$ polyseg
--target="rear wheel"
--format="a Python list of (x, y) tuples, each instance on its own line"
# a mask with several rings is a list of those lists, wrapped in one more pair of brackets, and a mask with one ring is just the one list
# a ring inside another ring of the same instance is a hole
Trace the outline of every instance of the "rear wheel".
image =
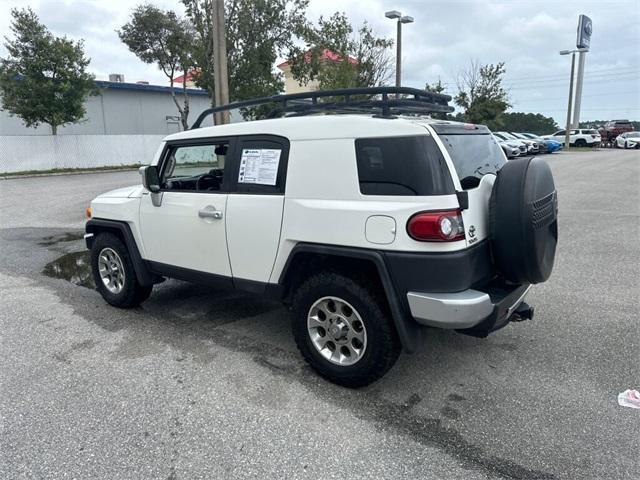
[(400, 345), (394, 328), (391, 323), (387, 307), (374, 287), (336, 273), (321, 273), (308, 279), (298, 288), (293, 297), (292, 324), (295, 341), (304, 358), (320, 375), (333, 382), (343, 386), (354, 388), (365, 386), (381, 378), (395, 363), (400, 353)]
[(149, 297), (153, 287), (142, 285), (138, 282), (132, 260), (124, 243), (116, 236), (110, 233), (102, 233), (97, 236), (91, 250), (91, 263), (93, 276), (96, 287), (102, 296), (109, 304), (121, 308), (131, 308), (137, 306)]
[(580, 147), (586, 147), (587, 145), (587, 143), (585, 139), (577, 139), (575, 143), (575, 146)]

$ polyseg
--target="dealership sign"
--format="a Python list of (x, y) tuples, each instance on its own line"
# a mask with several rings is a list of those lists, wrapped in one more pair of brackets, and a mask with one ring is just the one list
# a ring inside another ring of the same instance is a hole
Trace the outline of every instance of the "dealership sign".
[(585, 15), (580, 15), (579, 18), (577, 34), (577, 41), (576, 45), (578, 49), (590, 49), (590, 40), (592, 32), (592, 20)]

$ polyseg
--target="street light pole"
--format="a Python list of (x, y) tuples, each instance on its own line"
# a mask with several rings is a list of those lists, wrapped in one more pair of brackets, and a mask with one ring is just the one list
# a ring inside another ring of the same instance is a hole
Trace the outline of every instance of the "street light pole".
[[(401, 72), (402, 50), (402, 24), (415, 22), (412, 16), (403, 16), (398, 10), (393, 10), (385, 13), (385, 17), (391, 19), (397, 19), (396, 49), (396, 87), (401, 87)], [(396, 94), (396, 98), (399, 98), (399, 94)]]
[(402, 47), (402, 24), (399, 19), (397, 22), (397, 27), (396, 42), (397, 46), (396, 51), (396, 78), (395, 82), (397, 87), (401, 87), (401, 69)]

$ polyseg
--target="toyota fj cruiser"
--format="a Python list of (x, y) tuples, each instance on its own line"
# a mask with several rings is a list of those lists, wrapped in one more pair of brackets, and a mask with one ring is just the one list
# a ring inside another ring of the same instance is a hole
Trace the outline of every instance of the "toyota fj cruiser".
[[(432, 119), (424, 113), (450, 111), (448, 96), (407, 88), (376, 88), (293, 94), (239, 103), (204, 111), (192, 129), (165, 137), (150, 165), (141, 169), (142, 185), (110, 191), (93, 199), (85, 235), (97, 288), (107, 302), (122, 309), (137, 306), (151, 294), (153, 285), (168, 277), (281, 298), (291, 308), (293, 333), (300, 352), (316, 371), (333, 382), (350, 387), (366, 385), (386, 374), (402, 350), (415, 351), (428, 327), (444, 328), (483, 337), (513, 321), (532, 318), (534, 310), (523, 301), (532, 284), (546, 281), (552, 270), (557, 239), (557, 197), (550, 169), (542, 159), (524, 158), (507, 162), (499, 145), (486, 127)], [(206, 115), (230, 108), (246, 108), (267, 103), (275, 106), (270, 119), (199, 128)]]

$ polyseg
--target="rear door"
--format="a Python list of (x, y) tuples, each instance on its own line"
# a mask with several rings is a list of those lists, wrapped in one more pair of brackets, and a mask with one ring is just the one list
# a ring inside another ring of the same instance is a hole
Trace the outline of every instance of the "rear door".
[(278, 249), (281, 231), (287, 168), (289, 153), (289, 142), (286, 138), (272, 135), (238, 136), (230, 173), (231, 185), (226, 207), (227, 223), (227, 238), (231, 268), (236, 286), (248, 290), (261, 291), (271, 275)]

